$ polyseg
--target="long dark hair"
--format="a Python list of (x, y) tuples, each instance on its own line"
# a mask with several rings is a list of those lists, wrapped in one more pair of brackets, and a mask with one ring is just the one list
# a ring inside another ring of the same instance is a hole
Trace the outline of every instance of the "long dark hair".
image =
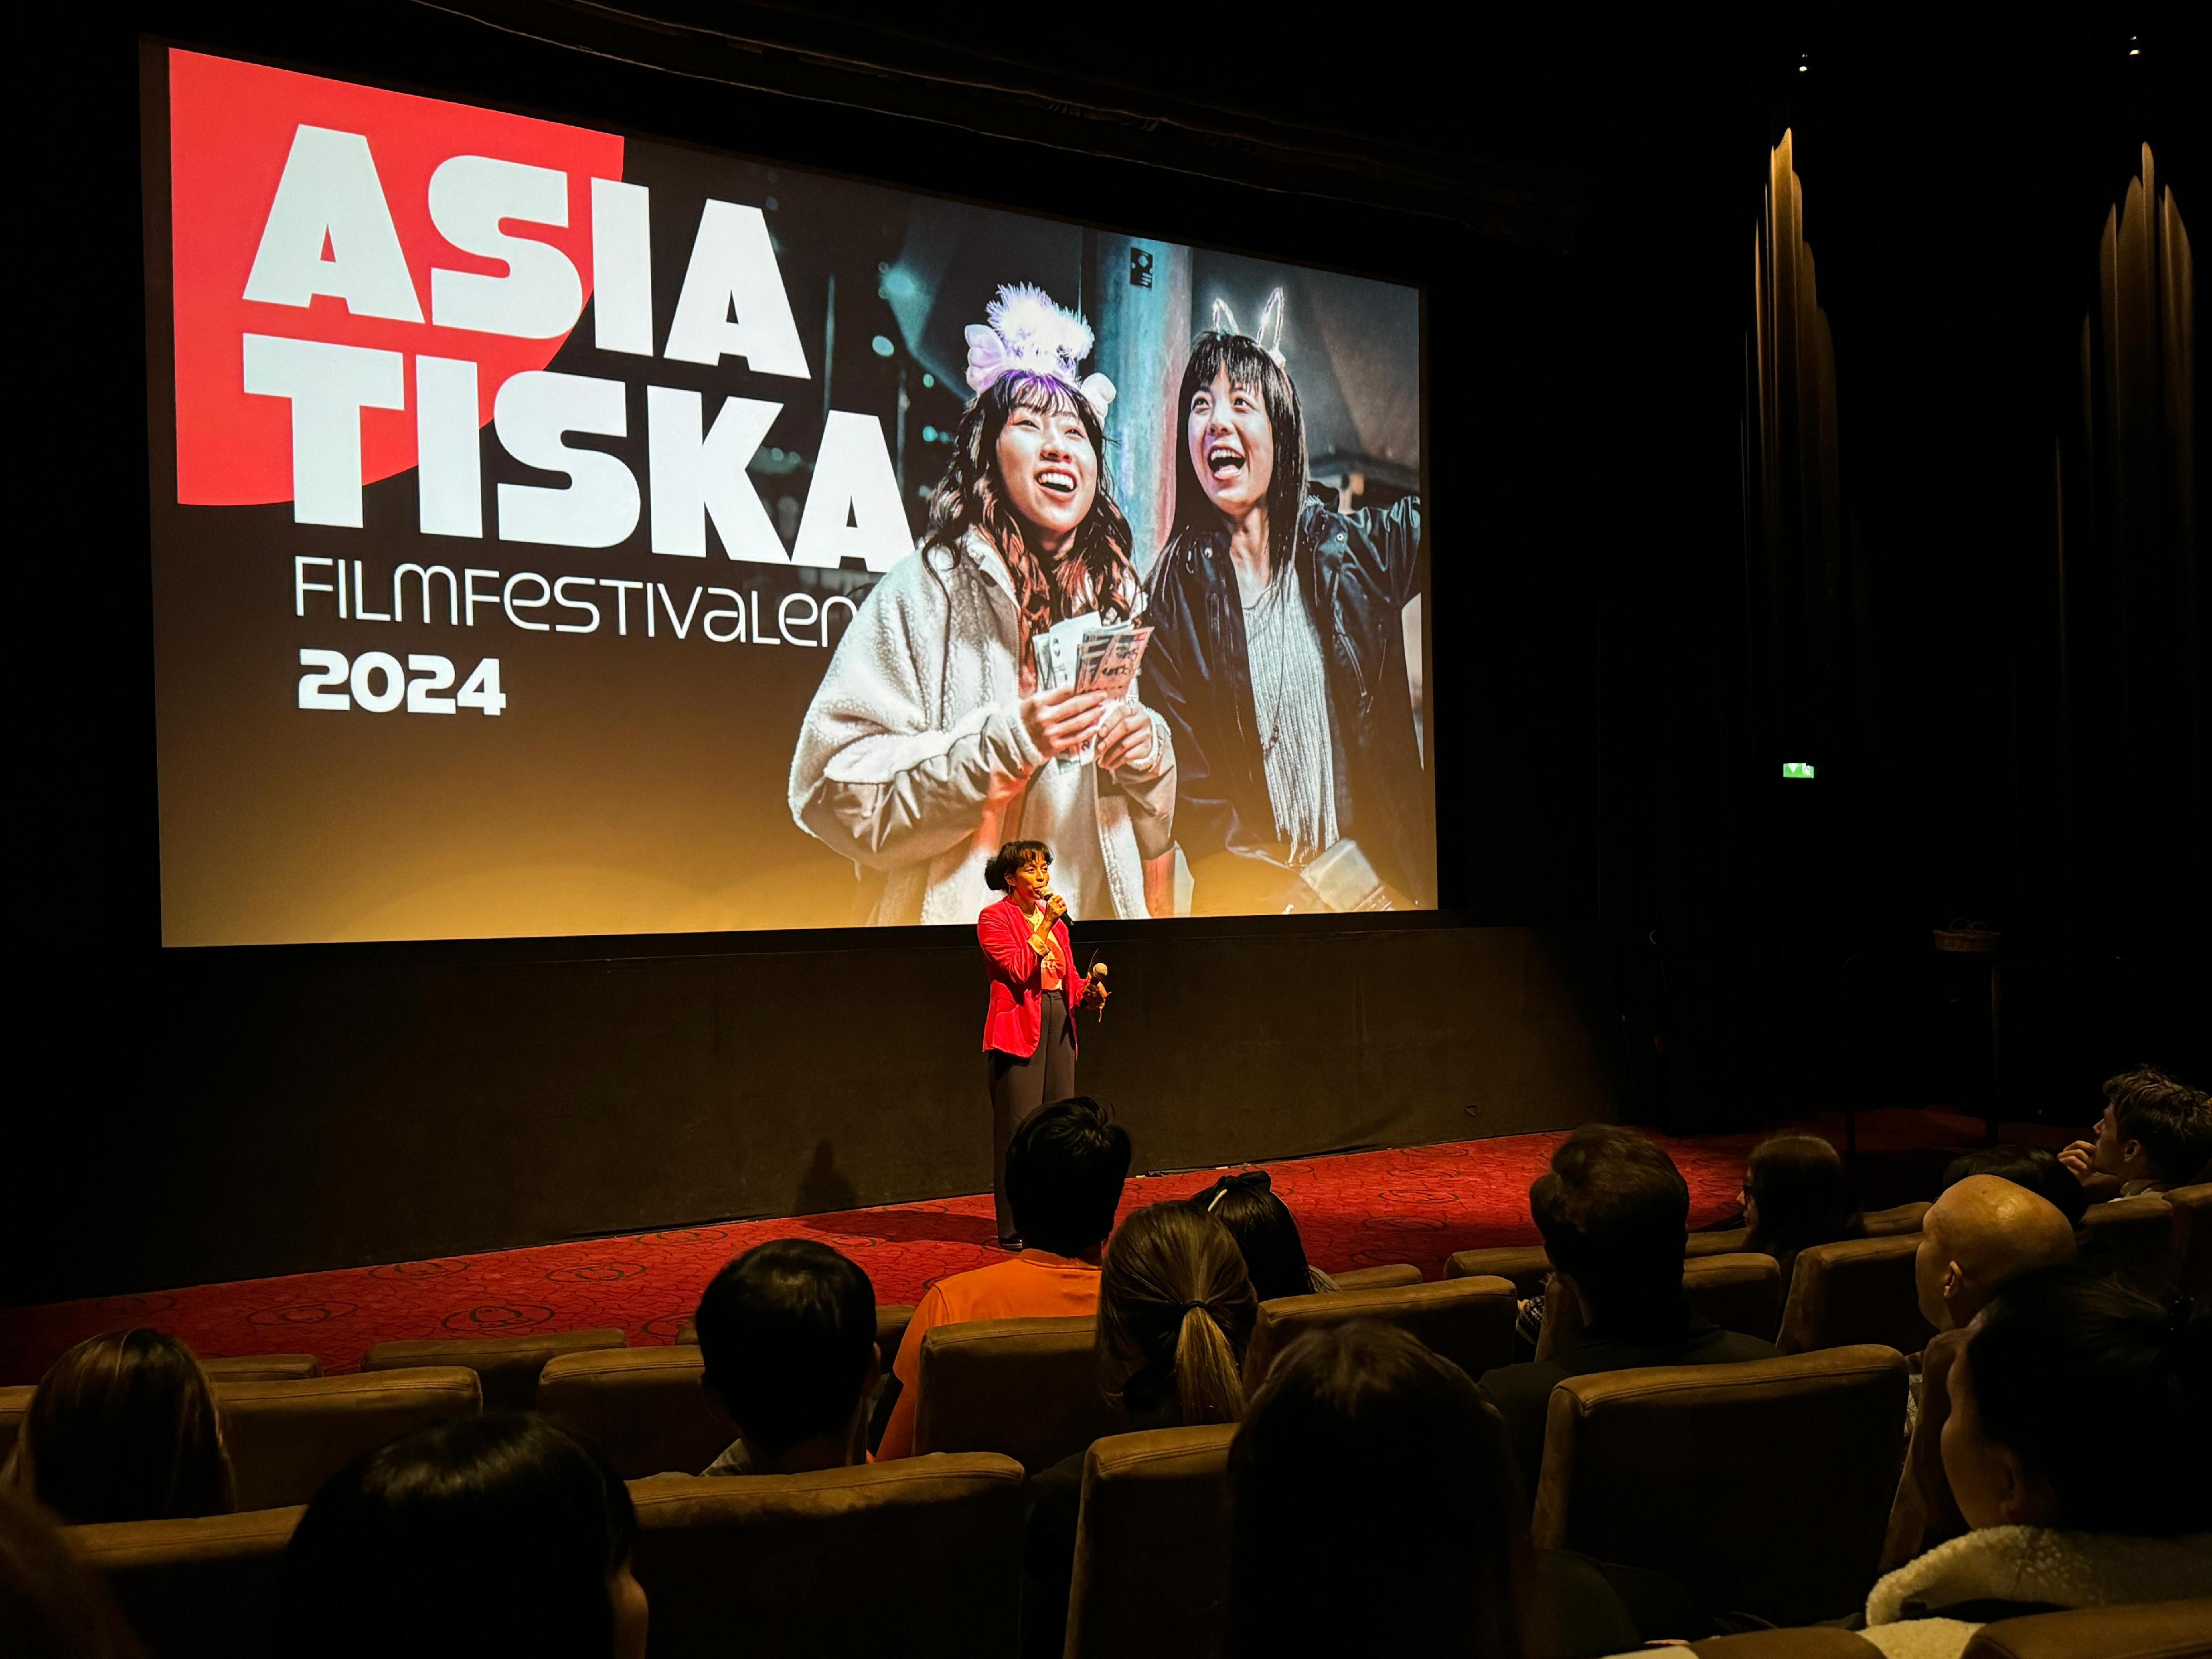
[[(1057, 378), (1017, 371), (1004, 374), (968, 404), (955, 431), (952, 458), (932, 495), (921, 551), (957, 556), (968, 532), (979, 529), (993, 541), (1005, 559), (1014, 586), (1021, 617), (1020, 653), (1025, 656), (1030, 639), (1064, 618), (1097, 605), (1108, 621), (1124, 620), (1135, 610), (1139, 585), (1130, 557), (1133, 535), (1111, 491), (1103, 423), (1087, 399)], [(1097, 456), (1096, 501), (1076, 535), (1070, 554), (1049, 567), (1028, 548), (1018, 518), (1005, 501), (997, 472), (996, 446), (1008, 419), (1017, 409), (1078, 415)]]
[(1764, 1141), (1750, 1153), (1744, 1187), (1758, 1208), (1757, 1224), (1743, 1243), (1744, 1250), (1794, 1258), (1804, 1248), (1863, 1237), (1865, 1231), (1850, 1172), (1834, 1146), (1817, 1135), (1784, 1134)]
[(91, 1337), (72, 1347), (44, 1376), (29, 1402), (14, 1460), (37, 1498), (65, 1522), (74, 1524), (179, 1518), (228, 1513), (233, 1507), (233, 1475), (217, 1409), (205, 1371), (189, 1347), (174, 1337), (143, 1328)]
[(1214, 329), (1195, 337), (1170, 420), (1170, 442), (1176, 459), (1176, 492), (1168, 550), (1199, 547), (1224, 533), (1222, 516), (1207, 497), (1191, 460), (1187, 424), (1194, 397), (1225, 370), (1231, 386), (1243, 386), (1257, 392), (1272, 428), (1274, 467), (1267, 495), (1269, 531), (1269, 574), (1271, 580), (1288, 570), (1294, 555), (1308, 482), (1306, 443), (1301, 405), (1294, 386), (1285, 370), (1250, 337)]
[(1214, 1187), (1194, 1196), (1191, 1205), (1221, 1223), (1236, 1241), (1243, 1257), (1257, 1297), (1261, 1301), (1308, 1294), (1314, 1289), (1308, 1260), (1293, 1217), (1281, 1199), (1272, 1193), (1268, 1176), (1263, 1170), (1222, 1177)]

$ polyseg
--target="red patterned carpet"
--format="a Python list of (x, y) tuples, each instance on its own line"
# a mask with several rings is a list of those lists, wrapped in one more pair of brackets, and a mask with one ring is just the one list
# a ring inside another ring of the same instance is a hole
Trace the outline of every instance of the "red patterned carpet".
[[(815, 1237), (850, 1255), (868, 1272), (884, 1304), (915, 1303), (930, 1281), (1000, 1259), (988, 1194), (801, 1218), (720, 1224), (452, 1258), (246, 1281), (0, 1311), (0, 1383), (33, 1382), (68, 1346), (100, 1331), (144, 1323), (173, 1333), (208, 1356), (309, 1351), (330, 1374), (355, 1370), (368, 1346), (390, 1340), (620, 1326), (636, 1346), (671, 1342), (710, 1276), (734, 1254), (779, 1237)], [(1297, 1218), (1312, 1261), (1327, 1270), (1409, 1261), (1435, 1279), (1448, 1255), (1462, 1248), (1534, 1242), (1525, 1194), (1563, 1135), (1535, 1134), (1282, 1162), (1264, 1166)], [(1683, 1140), (1661, 1137), (1690, 1184), (1693, 1228), (1733, 1211), (1751, 1134)], [(1210, 1173), (1132, 1179), (1121, 1212), (1192, 1193), (1211, 1183)]]

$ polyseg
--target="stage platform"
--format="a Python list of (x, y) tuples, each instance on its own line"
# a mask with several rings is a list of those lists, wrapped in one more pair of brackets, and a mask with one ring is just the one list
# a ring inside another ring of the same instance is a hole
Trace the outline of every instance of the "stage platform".
[[(459, 1257), (351, 1268), (0, 1310), (0, 1384), (32, 1382), (72, 1343), (100, 1332), (143, 1323), (173, 1333), (210, 1357), (306, 1351), (330, 1374), (356, 1370), (366, 1349), (384, 1340), (620, 1326), (634, 1346), (671, 1342), (714, 1272), (750, 1245), (781, 1237), (816, 1237), (851, 1256), (869, 1273), (882, 1304), (915, 1303), (933, 1280), (999, 1260), (991, 1200), (988, 1194), (796, 1218), (727, 1222)], [(1471, 1247), (1535, 1243), (1526, 1192), (1564, 1135), (1546, 1133), (1264, 1164), (1297, 1218), (1312, 1261), (1326, 1270), (1411, 1261), (1433, 1279), (1451, 1252)], [(1735, 1212), (1745, 1156), (1763, 1132), (1686, 1139), (1653, 1136), (1674, 1158), (1690, 1187), (1693, 1229)], [(1979, 1125), (1949, 1113), (1887, 1110), (1860, 1117), (1862, 1153), (1921, 1152), (1971, 1143)], [(1212, 1170), (1132, 1178), (1121, 1212), (1194, 1193), (1216, 1178)], [(1789, 1126), (1818, 1130), (1841, 1143), (1839, 1121)]]

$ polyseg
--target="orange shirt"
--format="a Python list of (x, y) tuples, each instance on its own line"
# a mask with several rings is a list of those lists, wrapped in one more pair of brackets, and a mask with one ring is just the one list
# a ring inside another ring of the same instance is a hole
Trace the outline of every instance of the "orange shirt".
[(928, 1288), (908, 1325), (892, 1368), (902, 1388), (875, 1455), (878, 1462), (912, 1455), (921, 1344), (928, 1330), (935, 1326), (995, 1319), (1087, 1316), (1096, 1315), (1101, 1274), (1099, 1267), (1031, 1248), (992, 1266), (946, 1278)]

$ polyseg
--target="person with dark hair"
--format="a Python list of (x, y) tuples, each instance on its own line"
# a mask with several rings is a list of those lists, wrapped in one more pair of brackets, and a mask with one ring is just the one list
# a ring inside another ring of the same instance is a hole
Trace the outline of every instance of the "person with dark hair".
[(1747, 1161), (1742, 1191), (1747, 1235), (1742, 1251), (1771, 1255), (1778, 1263), (1783, 1285), (1790, 1285), (1798, 1252), (1811, 1246), (1863, 1237), (1864, 1228), (1850, 1173), (1836, 1147), (1820, 1136), (1793, 1133), (1773, 1136), (1753, 1149)]
[(1960, 1155), (1947, 1166), (1941, 1182), (1946, 1189), (1976, 1174), (2006, 1179), (2034, 1193), (2059, 1210), (2070, 1227), (2080, 1225), (2089, 1200), (2082, 1187), (2054, 1153), (2044, 1148), (2008, 1145), (1977, 1149)]
[(2008, 1284), (1974, 1322), (1946, 1380), (1951, 1407), (1942, 1433), (1942, 1464), (1969, 1531), (1886, 1575), (1873, 1589), (1864, 1613), (1866, 1639), (1898, 1659), (1954, 1659), (1987, 1621), (2066, 1607), (2212, 1596), (2212, 1317), (2152, 1300), (2117, 1279), (2077, 1266), (2030, 1273)]
[(879, 1376), (875, 1293), (866, 1273), (844, 1255), (816, 1240), (784, 1239), (757, 1245), (726, 1264), (703, 1291), (695, 1318), (708, 1399), (730, 1422), (738, 1438), (703, 1472), (708, 1474), (792, 1474), (866, 1462), (866, 1405)]
[(1007, 1154), (1006, 1183), (1015, 1223), (1027, 1243), (1020, 1252), (1000, 1262), (939, 1280), (927, 1291), (904, 1334), (894, 1365), (888, 1417), (876, 1451), (879, 1462), (913, 1453), (915, 1395), (922, 1345), (928, 1331), (939, 1325), (994, 1319), (1096, 1316), (1102, 1261), (1133, 1156), (1129, 1135), (1098, 1102), (1080, 1097), (1045, 1107), (1029, 1118), (1014, 1137)]
[(1526, 1491), (1533, 1494), (1541, 1467), (1547, 1411), (1553, 1387), (1567, 1376), (1638, 1367), (1734, 1363), (1773, 1356), (1772, 1344), (1717, 1327), (1691, 1313), (1682, 1286), (1689, 1205), (1686, 1185), (1668, 1154), (1634, 1129), (1595, 1123), (1575, 1130), (1554, 1152), (1550, 1168), (1530, 1188), (1530, 1208), (1554, 1273), (1546, 1304), (1557, 1294), (1572, 1295), (1579, 1304), (1583, 1326), (1547, 1358), (1494, 1369), (1483, 1375), (1481, 1386), (1503, 1414)]
[(428, 1426), (356, 1458), (326, 1481), (307, 1510), (286, 1550), (277, 1583), (278, 1652), (350, 1659), (478, 1659), (485, 1654), (530, 1654), (533, 1659), (643, 1659), (649, 1618), (645, 1594), (630, 1571), (638, 1526), (626, 1486), (599, 1454), (535, 1414), (498, 1413)]
[[(1243, 1416), (1246, 1400), (1240, 1369), (1257, 1316), (1257, 1302), (1237, 1243), (1220, 1224), (1187, 1205), (1170, 1203), (1139, 1209), (1115, 1231), (1105, 1255), (1098, 1299), (1097, 1349), (1102, 1389), (1127, 1409), (1130, 1431), (1235, 1423)], [(1087, 1448), (1038, 1473), (1027, 1483), (1028, 1516), (1022, 1620), (1024, 1653), (1048, 1659), (1063, 1650)]]
[(179, 1518), (229, 1513), (233, 1507), (233, 1475), (218, 1411), (206, 1373), (189, 1347), (173, 1337), (143, 1328), (101, 1334), (77, 1343), (47, 1370), (30, 1400), (3, 1482), (34, 1498), (69, 1524)]
[(983, 1036), (994, 1120), (994, 1182), (1000, 1243), (1010, 1251), (1022, 1248), (1006, 1185), (1006, 1152), (1018, 1129), (1044, 1102), (1073, 1097), (1079, 1038), (1074, 1014), (1087, 999), (1101, 1006), (1108, 994), (1106, 964), (1095, 962), (1088, 974), (1076, 969), (1065, 900), (1052, 890), (1052, 851), (1040, 841), (1006, 842), (984, 868), (985, 884), (1006, 897), (983, 908), (976, 926), (988, 969), (987, 1017)]
[(1272, 1192), (1270, 1177), (1266, 1170), (1253, 1170), (1220, 1177), (1214, 1186), (1192, 1197), (1189, 1204), (1222, 1223), (1240, 1248), (1259, 1301), (1337, 1290), (1334, 1278), (1310, 1266), (1294, 1217), (1281, 1199)]
[[(1513, 1470), (1498, 1424), (1464, 1373), (1403, 1331), (1377, 1322), (1358, 1322), (1305, 1334), (1277, 1356), (1251, 1400), (1230, 1453), (1230, 1573), (1225, 1650), (1230, 1659), (1272, 1659), (1369, 1653), (1519, 1659), (1528, 1651), (1534, 1564), (1518, 1517)], [(1316, 1571), (1316, 1540), (1327, 1540), (1327, 1571)]]
[(2072, 1142), (2057, 1156), (2093, 1200), (2160, 1192), (2195, 1181), (2212, 1160), (2212, 1105), (2195, 1089), (2150, 1066), (2140, 1066), (2109, 1079), (2104, 1086), (2106, 1104), (2091, 1139)]
[(1170, 850), (1176, 787), (1174, 752), (1165, 723), (1142, 707), (1134, 684), (1122, 699), (1040, 683), (1032, 644), (1059, 623), (1128, 623), (1145, 597), (1130, 559), (1131, 532), (1101, 465), (1111, 384), (1079, 370), (1092, 343), (1090, 325), (1031, 287), (1001, 289), (987, 326), (971, 326), (969, 381), (976, 394), (963, 413), (917, 550), (877, 582), (848, 623), (805, 718), (793, 757), (787, 800), (797, 824), (870, 874), (871, 923), (965, 923), (985, 902), (983, 866), (1000, 842), (1025, 834), (1058, 847), (1067, 898), (1079, 915), (1146, 916), (1145, 862)]
[[(1260, 892), (1249, 876), (1301, 869), (1341, 841), (1353, 841), (1382, 884), (1419, 905), (1435, 902), (1435, 839), (1431, 797), (1408, 680), (1403, 612), (1421, 590), (1422, 530), (1419, 497), (1408, 495), (1385, 509), (1340, 513), (1310, 493), (1303, 409), (1279, 352), (1239, 331), (1218, 309), (1216, 327), (1194, 340), (1174, 410), (1171, 444), (1176, 457), (1172, 530), (1150, 574), (1152, 639), (1144, 696), (1165, 717), (1179, 764), (1175, 836), (1194, 863), (1194, 908), (1219, 911), (1253, 908)], [(1279, 337), (1280, 294), (1268, 309)]]

